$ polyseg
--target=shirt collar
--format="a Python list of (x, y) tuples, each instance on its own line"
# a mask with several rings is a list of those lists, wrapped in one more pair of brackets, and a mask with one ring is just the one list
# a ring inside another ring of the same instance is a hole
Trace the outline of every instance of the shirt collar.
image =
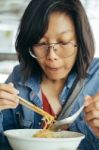
[[(29, 95), (33, 95), (31, 96), (32, 98), (30, 99), (34, 98), (32, 99), (37, 98), (37, 94), (39, 98), (40, 86), (40, 84), (41, 80), (39, 75), (36, 76), (33, 76), (29, 78), (28, 79), (28, 80), (24, 82), (20, 81), (19, 84), (22, 85), (24, 84), (25, 86), (31, 89), (32, 93)], [(66, 99), (68, 92), (71, 88), (75, 79), (76, 79), (77, 73), (75, 72), (71, 72), (67, 79), (65, 83), (65, 85), (59, 97), (59, 98), (62, 104), (63, 103), (64, 103), (65, 98)]]
[(75, 72), (70, 72), (72, 73), (68, 76), (66, 84), (69, 89), (72, 87), (73, 83), (77, 76), (77, 73)]
[(35, 95), (36, 94), (39, 92), (40, 88), (40, 83), (41, 81), (39, 76), (38, 75), (36, 76), (32, 76), (28, 78), (25, 82), (21, 81), (18, 83), (21, 85), (25, 84), (24, 85), (29, 88), (33, 91), (34, 91)]

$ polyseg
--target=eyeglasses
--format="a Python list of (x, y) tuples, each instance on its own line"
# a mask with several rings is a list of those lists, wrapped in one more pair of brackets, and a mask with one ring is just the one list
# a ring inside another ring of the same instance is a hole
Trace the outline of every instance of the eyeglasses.
[(76, 44), (71, 41), (67, 42), (61, 42), (48, 44), (42, 43), (37, 44), (33, 45), (32, 50), (31, 48), (30, 54), (31, 56), (37, 59), (40, 59), (46, 57), (51, 49), (53, 49), (53, 50), (55, 53), (56, 54), (60, 57), (63, 58), (69, 57), (73, 55), (75, 51), (75, 48), (79, 47), (76, 45), (78, 44)]

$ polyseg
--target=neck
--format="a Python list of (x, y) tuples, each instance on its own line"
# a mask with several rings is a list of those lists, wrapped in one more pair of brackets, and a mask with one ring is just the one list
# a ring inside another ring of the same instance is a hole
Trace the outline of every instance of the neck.
[(59, 94), (62, 90), (64, 86), (66, 79), (55, 80), (51, 80), (44, 76), (41, 84), (43, 86), (41, 87), (46, 87), (47, 88), (48, 86), (48, 89), (54, 92), (55, 93), (57, 93), (54, 95), (59, 95)]

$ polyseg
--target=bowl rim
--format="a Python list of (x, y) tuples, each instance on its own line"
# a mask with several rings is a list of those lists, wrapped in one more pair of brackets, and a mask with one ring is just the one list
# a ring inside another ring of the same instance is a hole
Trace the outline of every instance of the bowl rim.
[(6, 130), (5, 129), (4, 134), (7, 138), (11, 138), (14, 139), (12, 138), (20, 139), (28, 141), (37, 141), (44, 142), (42, 141), (51, 142), (57, 141), (60, 142), (58, 141), (62, 142), (67, 141), (71, 141), (69, 140), (74, 141), (81, 140), (85, 138), (85, 135), (81, 133), (72, 131), (66, 131), (69, 132), (76, 133), (80, 136), (75, 137), (71, 138), (73, 137), (65, 138), (45, 138), (31, 137), (27, 137), (16, 135), (11, 134), (11, 132), (23, 131), (26, 130), (24, 131), (32, 130), (30, 131), (37, 130), (38, 131), (42, 129), (9, 129), (11, 130)]

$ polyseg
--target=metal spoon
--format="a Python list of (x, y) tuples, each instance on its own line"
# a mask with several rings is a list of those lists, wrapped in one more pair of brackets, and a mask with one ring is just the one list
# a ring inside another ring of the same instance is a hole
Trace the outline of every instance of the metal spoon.
[(61, 120), (57, 121), (51, 126), (48, 128), (51, 130), (63, 130), (68, 128), (78, 117), (84, 108), (84, 105), (80, 107), (78, 111), (71, 116)]
[[(55, 120), (55, 118), (43, 110), (32, 104), (28, 101), (18, 96), (16, 97), (19, 99), (19, 103), (29, 108), (30, 109), (31, 109), (36, 112), (43, 116), (45, 118), (46, 124), (45, 128), (46, 128), (52, 130), (63, 130), (68, 128), (77, 118), (80, 114), (84, 108), (84, 105), (81, 107), (80, 108), (78, 111), (71, 116), (67, 118), (60, 120), (56, 121), (58, 120)], [(47, 125), (49, 125), (49, 127), (47, 128)]]

